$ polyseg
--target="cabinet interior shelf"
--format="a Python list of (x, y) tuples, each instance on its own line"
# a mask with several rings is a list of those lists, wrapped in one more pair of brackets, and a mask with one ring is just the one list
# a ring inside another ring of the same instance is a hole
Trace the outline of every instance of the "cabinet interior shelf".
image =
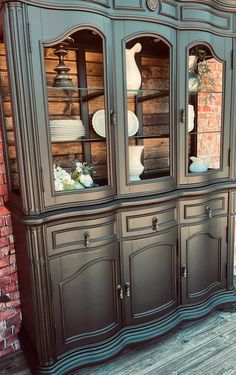
[[(169, 96), (169, 91), (164, 91), (160, 92), (161, 91), (151, 94), (143, 96), (141, 96), (137, 95), (136, 97), (136, 101), (139, 102), (144, 102), (149, 100), (153, 100), (153, 99), (165, 97)], [(141, 91), (141, 93), (145, 92), (145, 90), (143, 91)]]

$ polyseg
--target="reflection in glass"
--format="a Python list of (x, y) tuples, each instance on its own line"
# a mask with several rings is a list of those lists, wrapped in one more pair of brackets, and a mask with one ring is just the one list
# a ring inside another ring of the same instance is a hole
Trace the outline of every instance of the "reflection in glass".
[(11, 102), (10, 89), (9, 79), (7, 69), (7, 65), (5, 49), (4, 43), (0, 42), (0, 88), (2, 100), (2, 108), (4, 116), (5, 125), (6, 133), (6, 142), (8, 157), (8, 167), (11, 191), (15, 193), (20, 194), (19, 178), (18, 165), (16, 151), (15, 139), (14, 124), (12, 106)]
[(129, 182), (139, 182), (143, 180), (170, 176), (170, 98), (169, 94), (170, 84), (170, 49), (168, 45), (158, 37), (138, 37), (126, 43), (126, 73), (127, 99), (126, 134), (128, 138), (129, 172)]
[[(44, 54), (47, 83), (49, 122), (55, 189), (55, 191), (70, 190), (83, 190), (108, 185), (107, 149), (108, 131), (106, 119), (106, 107), (104, 91), (103, 39), (95, 31), (89, 30), (80, 30), (56, 45), (44, 48)], [(99, 113), (104, 115), (99, 117)]]
[(222, 130), (223, 84), (223, 64), (206, 45), (199, 44), (192, 47), (189, 52), (188, 90), (188, 122), (188, 152), (189, 168), (190, 172), (195, 172), (202, 173), (214, 169), (218, 169), (222, 167)]

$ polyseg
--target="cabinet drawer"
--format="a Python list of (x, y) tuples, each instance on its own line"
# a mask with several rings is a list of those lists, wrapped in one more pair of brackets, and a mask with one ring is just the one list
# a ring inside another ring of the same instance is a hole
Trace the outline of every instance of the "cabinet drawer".
[(160, 205), (150, 207), (152, 208), (140, 209), (132, 210), (121, 213), (122, 227), (122, 237), (128, 237), (140, 235), (151, 234), (161, 231), (176, 225), (177, 221), (176, 216), (176, 202)]
[(187, 200), (180, 201), (180, 218), (181, 222), (193, 222), (201, 220), (206, 220), (206, 219), (220, 215), (224, 215), (227, 214), (228, 200), (228, 192), (223, 194), (219, 194), (209, 195), (202, 198), (191, 198)]
[(64, 251), (91, 248), (97, 246), (102, 245), (114, 239), (115, 233), (115, 216), (110, 216), (108, 217), (100, 218), (83, 221), (79, 221), (79, 220), (67, 223), (62, 223), (55, 225), (47, 227), (46, 231), (47, 233), (47, 239), (48, 249), (49, 255), (53, 255)]

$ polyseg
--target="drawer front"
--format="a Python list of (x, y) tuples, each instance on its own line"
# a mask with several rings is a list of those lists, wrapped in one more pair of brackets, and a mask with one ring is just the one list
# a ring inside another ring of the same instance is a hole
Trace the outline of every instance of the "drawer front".
[(226, 215), (228, 206), (228, 193), (219, 194), (209, 195), (202, 198), (189, 198), (188, 200), (180, 201), (180, 221), (186, 223), (184, 222), (189, 222), (189, 223), (201, 220), (205, 220), (220, 215)]
[(46, 230), (47, 234), (48, 253), (51, 255), (66, 251), (82, 249), (88, 249), (93, 247), (102, 245), (107, 243), (115, 238), (115, 216), (110, 216), (108, 217), (100, 218), (83, 221), (79, 221), (79, 220), (67, 223), (62, 223), (52, 226), (48, 226)]
[(157, 205), (150, 208), (142, 209), (141, 208), (124, 212), (121, 213), (122, 229), (122, 237), (129, 237), (150, 234), (154, 234), (157, 232), (167, 229), (176, 225), (177, 221), (176, 206), (176, 202), (161, 205)]

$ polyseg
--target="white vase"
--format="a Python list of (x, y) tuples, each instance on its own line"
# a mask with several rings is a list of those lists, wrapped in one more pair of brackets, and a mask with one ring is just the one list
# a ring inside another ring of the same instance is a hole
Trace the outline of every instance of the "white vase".
[(140, 88), (141, 84), (141, 75), (135, 60), (135, 54), (139, 52), (140, 52), (142, 47), (140, 43), (136, 43), (131, 49), (126, 49), (126, 74), (127, 86), (127, 90), (132, 90), (132, 93), (129, 94), (135, 93)]
[(136, 181), (140, 180), (140, 174), (143, 172), (144, 168), (143, 164), (141, 162), (141, 155), (144, 148), (144, 146), (140, 145), (135, 145), (133, 146), (129, 146), (129, 175), (130, 181)]

